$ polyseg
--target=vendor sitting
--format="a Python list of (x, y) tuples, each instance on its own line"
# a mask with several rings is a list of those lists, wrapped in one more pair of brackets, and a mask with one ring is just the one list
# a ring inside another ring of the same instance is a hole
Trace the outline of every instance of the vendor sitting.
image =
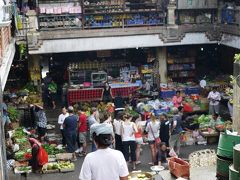
[(176, 95), (174, 96), (172, 100), (174, 105), (174, 107), (178, 108), (178, 107), (182, 105), (183, 97), (182, 98), (181, 93), (178, 89), (178, 91), (176, 91)]
[(215, 129), (217, 125), (221, 125), (222, 123), (220, 116), (216, 113), (214, 114), (213, 114), (211, 119), (209, 123), (209, 127), (213, 129)]

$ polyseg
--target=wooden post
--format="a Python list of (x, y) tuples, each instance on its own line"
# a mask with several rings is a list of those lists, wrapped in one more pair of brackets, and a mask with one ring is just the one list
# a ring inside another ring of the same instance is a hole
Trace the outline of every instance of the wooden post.
[[(240, 134), (240, 87), (236, 84), (238, 83), (234, 82), (233, 89), (233, 130), (239, 132)], [(235, 79), (239, 74), (240, 76), (240, 64), (239, 62), (235, 62), (234, 65), (234, 75)]]

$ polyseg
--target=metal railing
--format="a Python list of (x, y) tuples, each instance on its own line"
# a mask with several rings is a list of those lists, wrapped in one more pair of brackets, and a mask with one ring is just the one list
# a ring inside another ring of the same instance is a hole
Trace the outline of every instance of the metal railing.
[(0, 80), (0, 123), (1, 121), (0, 126), (0, 142), (1, 140), (0, 145), (0, 179), (3, 180), (8, 180), (8, 176), (6, 164), (6, 153), (5, 140), (5, 136), (2, 118), (3, 113), (2, 110), (3, 94), (2, 90), (1, 77)]
[[(9, 21), (11, 20), (12, 16), (12, 5), (3, 5), (2, 8), (3, 13), (2, 22)], [(0, 22), (1, 24), (1, 20)]]

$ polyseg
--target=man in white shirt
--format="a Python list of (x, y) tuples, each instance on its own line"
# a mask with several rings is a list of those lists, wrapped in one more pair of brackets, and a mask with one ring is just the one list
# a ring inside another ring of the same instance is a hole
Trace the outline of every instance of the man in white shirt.
[(90, 153), (85, 157), (79, 177), (80, 180), (127, 180), (128, 178), (128, 174), (129, 174), (126, 162), (123, 155), (120, 151), (108, 148), (112, 144), (113, 138), (112, 136), (113, 132), (113, 128), (110, 124), (106, 123), (101, 123), (103, 124), (95, 124), (91, 126), (91, 131), (92, 135), (97, 147), (97, 151)]
[(220, 104), (221, 96), (219, 92), (218, 92), (216, 87), (213, 87), (212, 91), (208, 94), (209, 106), (209, 114), (211, 115), (215, 114), (219, 114)]
[(66, 140), (65, 139), (63, 125), (65, 118), (69, 116), (69, 113), (68, 113), (66, 108), (64, 106), (62, 109), (62, 114), (59, 115), (58, 120), (58, 124), (60, 125), (60, 129), (62, 136), (62, 143), (64, 147), (66, 144)]

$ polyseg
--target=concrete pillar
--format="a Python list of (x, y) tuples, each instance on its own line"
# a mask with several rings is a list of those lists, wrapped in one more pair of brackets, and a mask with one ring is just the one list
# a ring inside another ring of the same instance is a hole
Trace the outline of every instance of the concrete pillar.
[[(240, 63), (236, 62), (235, 64), (234, 62), (234, 77), (237, 78), (235, 83), (234, 81), (233, 90), (233, 130), (239, 132), (240, 132), (240, 86), (237, 84), (240, 84), (240, 76), (238, 79), (238, 77), (240, 74)], [(236, 82), (238, 81), (239, 83)]]
[(28, 28), (30, 28), (30, 31), (36, 31), (38, 29), (38, 25), (37, 14), (35, 10), (29, 10), (26, 15), (28, 16), (28, 19), (29, 27), (25, 27)]
[(163, 83), (167, 83), (167, 48), (165, 47), (158, 47), (156, 50), (156, 56), (159, 63), (159, 68), (160, 82)]
[(175, 21), (175, 16), (176, 4), (175, 0), (170, 0), (168, 7), (167, 6), (168, 11), (168, 15), (167, 20), (168, 20), (167, 24), (170, 25), (175, 25), (176, 24)]
[(29, 58), (28, 64), (28, 68), (31, 81), (33, 81), (35, 85), (40, 87), (41, 83), (41, 70), (40, 57), (42, 56), (38, 55), (31, 55)]
[(217, 14), (217, 19), (218, 17), (217, 22), (220, 23), (221, 23), (222, 16), (221, 12), (223, 7), (224, 7), (224, 2), (223, 1), (219, 1), (218, 5)]

